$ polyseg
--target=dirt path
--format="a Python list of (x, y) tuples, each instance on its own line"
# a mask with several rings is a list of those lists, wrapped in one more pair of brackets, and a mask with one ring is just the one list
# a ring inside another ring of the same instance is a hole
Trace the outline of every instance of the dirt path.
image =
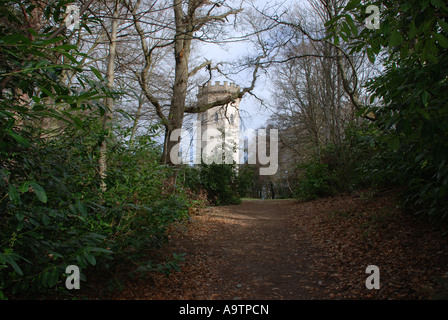
[(222, 281), (210, 283), (215, 298), (230, 299), (240, 298), (245, 299), (306, 299), (310, 297), (300, 284), (303, 280), (303, 274), (306, 264), (304, 257), (308, 246), (304, 243), (300, 243), (291, 219), (291, 201), (269, 201), (255, 200), (246, 202), (239, 206), (225, 207), (211, 215), (212, 220), (223, 223), (224, 232), (216, 233), (202, 240), (203, 250), (220, 261), (216, 266), (216, 276)]
[[(123, 291), (114, 294), (113, 299), (182, 300), (260, 299), (273, 300), (371, 299), (431, 299), (435, 297), (448, 297), (448, 238), (441, 236), (439, 231), (411, 215), (402, 214), (394, 203), (393, 196), (387, 194), (374, 198), (346, 196), (317, 200), (299, 204), (292, 200), (246, 200), (239, 206), (211, 207), (200, 210), (183, 229), (173, 232), (166, 253), (186, 253), (185, 261), (181, 262), (181, 272), (173, 272), (169, 277), (156, 273), (146, 279), (136, 278), (126, 282)], [(365, 285), (366, 275), (366, 265), (377, 264), (381, 270), (381, 290), (367, 290)], [(95, 298), (112, 298), (103, 296), (97, 294)]]
[(168, 249), (180, 253), (186, 253), (186, 258), (182, 265), (182, 272), (171, 274), (169, 278), (158, 276), (154, 282), (144, 284), (140, 281), (129, 284), (118, 298), (131, 299), (282, 299), (311, 299), (309, 292), (303, 288), (317, 281), (310, 278), (308, 272), (312, 266), (310, 254), (314, 250), (307, 241), (305, 235), (299, 233), (293, 222), (294, 200), (245, 200), (242, 205), (210, 208), (203, 209), (200, 215), (194, 216), (188, 228), (172, 239), (172, 247)]

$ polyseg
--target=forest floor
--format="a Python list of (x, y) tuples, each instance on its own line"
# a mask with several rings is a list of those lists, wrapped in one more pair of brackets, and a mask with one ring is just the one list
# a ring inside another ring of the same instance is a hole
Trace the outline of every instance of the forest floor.
[[(401, 212), (395, 201), (395, 192), (376, 194), (367, 191), (358, 195), (342, 196), (299, 203), (293, 200), (244, 200), (242, 205), (202, 208), (184, 225), (172, 232), (166, 253), (185, 253), (185, 260), (180, 263), (181, 272), (174, 272), (167, 276), (156, 273), (145, 279), (137, 277), (124, 281), (122, 290), (110, 292), (95, 292), (90, 294), (90, 299), (209, 300), (264, 299), (268, 300), (387, 299), (403, 300), (416, 299), (448, 299), (448, 236), (443, 236), (441, 231), (412, 215)], [(368, 265), (377, 265), (380, 273), (380, 289), (367, 289), (365, 284), (368, 276), (366, 269)]]

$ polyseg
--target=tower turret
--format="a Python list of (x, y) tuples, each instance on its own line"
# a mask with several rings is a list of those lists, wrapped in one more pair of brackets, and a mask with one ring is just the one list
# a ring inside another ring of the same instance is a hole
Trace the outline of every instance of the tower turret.
[[(224, 133), (226, 148), (232, 149), (232, 157), (235, 162), (239, 164), (239, 129), (240, 123), (239, 106), (240, 100), (239, 98), (228, 104), (211, 108), (202, 113), (198, 114), (197, 120), (201, 125), (201, 136), (198, 135), (198, 145), (201, 145), (203, 149), (212, 139), (217, 138), (209, 134), (214, 131), (209, 129), (217, 129)], [(211, 103), (222, 100), (239, 91), (241, 86), (232, 83), (216, 81), (214, 85), (209, 82), (204, 85), (199, 87), (197, 98), (199, 107)]]

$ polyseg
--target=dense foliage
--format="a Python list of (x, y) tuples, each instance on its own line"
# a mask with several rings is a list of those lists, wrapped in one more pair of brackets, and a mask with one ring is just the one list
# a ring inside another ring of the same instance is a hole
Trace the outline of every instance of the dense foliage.
[(332, 185), (332, 180), (331, 173), (329, 170), (328, 165), (320, 163), (319, 161), (313, 160), (306, 163), (299, 165), (300, 173), (298, 177), (299, 182), (296, 191), (296, 195), (299, 200), (304, 201), (309, 201), (321, 197), (325, 197), (334, 195), (335, 191)]
[[(169, 272), (182, 257), (176, 254), (172, 263), (154, 261), (151, 250), (159, 247), (167, 240), (168, 230), (174, 224), (187, 218), (191, 203), (184, 189), (171, 182), (172, 171), (159, 163), (160, 154), (152, 136), (139, 137), (130, 147), (117, 130), (106, 135), (101, 128), (101, 117), (104, 113), (103, 98), (117, 96), (107, 90), (97, 69), (89, 76), (78, 65), (78, 58), (87, 56), (76, 51), (76, 47), (68, 44), (64, 36), (52, 37), (48, 30), (21, 27), (20, 8), (32, 16), (37, 8), (29, 3), (7, 1), (1, 3), (0, 59), (1, 63), (0, 132), (0, 298), (17, 297), (31, 297), (36, 294), (67, 293), (64, 282), (67, 265), (77, 265), (81, 270), (81, 280), (85, 280), (89, 270), (112, 270), (119, 264), (133, 264), (141, 271), (155, 270)], [(98, 171), (99, 145), (103, 139), (108, 139), (108, 169), (105, 181), (106, 191), (101, 187)], [(52, 21), (61, 22), (61, 7), (64, 1), (47, 6), (40, 14)], [(68, 86), (64, 79), (68, 72), (77, 78), (77, 86)], [(97, 81), (91, 79), (93, 74), (97, 74)]]
[(79, 266), (83, 272), (92, 267), (109, 268), (121, 263), (132, 262), (141, 270), (155, 270), (161, 268), (151, 259), (150, 249), (158, 248), (167, 240), (168, 228), (173, 224), (187, 218), (190, 201), (183, 190), (169, 182), (170, 171), (158, 163), (159, 155), (150, 139), (139, 139), (131, 150), (123, 142), (116, 141), (111, 149), (107, 180), (108, 192), (101, 192), (100, 181), (97, 172), (97, 154), (98, 133), (90, 126), (91, 131), (67, 130), (61, 137), (34, 142), (24, 149), (16, 148), (10, 162), (15, 164), (3, 172), (8, 179), (8, 188), (2, 188), (0, 237), (3, 250), (0, 256), (2, 266), (0, 275), (2, 291), (9, 294), (33, 293), (57, 286), (63, 279), (66, 266), (72, 264)]
[[(305, 176), (299, 184), (298, 194), (300, 198), (307, 199), (324, 194), (331, 194), (331, 190), (346, 192), (361, 187), (401, 187), (403, 191), (403, 205), (415, 212), (429, 216), (434, 221), (447, 223), (448, 214), (447, 190), (448, 176), (448, 90), (448, 6), (442, 1), (367, 1), (353, 0), (348, 2), (344, 11), (327, 23), (331, 40), (337, 45), (342, 38), (349, 47), (352, 53), (366, 52), (371, 62), (382, 59), (383, 72), (367, 82), (366, 87), (371, 97), (369, 105), (359, 111), (359, 115), (370, 115), (368, 121), (359, 122), (346, 128), (344, 139), (340, 146), (326, 146), (322, 156), (304, 166)], [(368, 5), (376, 5), (380, 10), (380, 24), (378, 30), (363, 27), (368, 16), (366, 10)]]
[(213, 205), (229, 205), (241, 203), (241, 197), (244, 197), (251, 185), (252, 181), (253, 172), (248, 170), (243, 166), (239, 166), (235, 164), (222, 164), (212, 163), (210, 164), (202, 163), (196, 167), (187, 167), (183, 169), (184, 185), (197, 193), (203, 192), (206, 196), (209, 203)]
[(405, 204), (437, 220), (446, 221), (448, 209), (447, 195), (448, 171), (446, 161), (448, 157), (448, 93), (447, 89), (448, 69), (448, 6), (442, 1), (429, 0), (423, 1), (376, 1), (363, 4), (360, 0), (348, 2), (345, 14), (339, 17), (343, 23), (354, 24), (347, 16), (351, 13), (359, 23), (363, 23), (367, 5), (377, 5), (381, 12), (379, 29), (363, 29), (359, 34), (352, 28), (347, 29), (346, 36), (353, 38), (351, 47), (354, 52), (366, 50), (372, 62), (380, 55), (385, 56), (383, 73), (369, 82), (367, 87), (372, 94), (371, 104), (366, 111), (374, 113), (376, 118), (372, 126), (379, 131), (378, 141), (387, 143), (389, 147), (381, 151), (382, 159), (387, 160), (387, 165), (378, 167), (376, 174), (382, 176), (384, 180), (395, 181), (405, 187)]

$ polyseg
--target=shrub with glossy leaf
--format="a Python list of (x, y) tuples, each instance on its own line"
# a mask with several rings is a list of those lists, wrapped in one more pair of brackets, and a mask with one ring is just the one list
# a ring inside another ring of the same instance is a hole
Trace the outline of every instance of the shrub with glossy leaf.
[(2, 196), (0, 203), (1, 218), (0, 239), (3, 250), (0, 261), (4, 266), (0, 273), (1, 288), (13, 295), (20, 295), (24, 293), (43, 292), (48, 288), (56, 286), (62, 279), (67, 265), (76, 264), (82, 269), (96, 265), (98, 261), (112, 253), (108, 248), (107, 239), (109, 231), (102, 226), (101, 222), (95, 217), (106, 209), (93, 205), (99, 201), (97, 189), (98, 180), (95, 176), (91, 146), (79, 143), (81, 139), (64, 135), (59, 139), (48, 140), (44, 142), (36, 140), (25, 150), (16, 149), (16, 152), (9, 157), (9, 166), (3, 166), (2, 171), (8, 181), (8, 185), (16, 189), (16, 193), (12, 196), (8, 187), (9, 197)]
[[(448, 66), (448, 6), (445, 1), (438, 0), (388, 1), (372, 1), (350, 0), (347, 4), (344, 11), (326, 24), (336, 37), (350, 40), (348, 45), (353, 52), (367, 52), (370, 60), (375, 61), (379, 56), (384, 57), (383, 62), (384, 70), (381, 75), (371, 80), (367, 87), (372, 94), (370, 104), (364, 112), (370, 112), (376, 116), (375, 126), (381, 133), (380, 140), (387, 143), (388, 147), (382, 155), (391, 161), (385, 166), (377, 168), (380, 173), (400, 182), (406, 189), (404, 194), (405, 204), (437, 221), (448, 222), (448, 199), (447, 195), (448, 173), (446, 164), (448, 159), (448, 92), (447, 88)], [(346, 24), (354, 25), (354, 21), (364, 25), (367, 5), (376, 5), (380, 10), (380, 29), (363, 28), (359, 33), (357, 28), (340, 28)]]
[[(10, 197), (3, 193), (0, 203), (0, 240), (3, 250), (0, 254), (0, 285), (4, 295), (17, 295), (49, 292), (48, 288), (56, 287), (66, 292), (63, 283), (66, 266), (72, 264), (79, 266), (85, 280), (85, 273), (93, 268), (111, 268), (116, 265), (130, 263), (137, 266), (150, 263), (157, 269), (158, 262), (152, 262), (150, 252), (166, 243), (169, 227), (187, 218), (190, 202), (183, 190), (167, 183), (170, 171), (158, 163), (159, 156), (155, 151), (154, 144), (148, 139), (142, 139), (134, 144), (134, 149), (127, 149), (124, 143), (116, 142), (111, 147), (111, 162), (108, 169), (107, 192), (101, 192), (100, 183), (97, 173), (97, 136), (93, 126), (90, 131), (68, 131), (62, 136), (42, 142), (31, 143), (26, 152), (18, 152), (10, 159), (15, 165), (8, 170), (9, 185), (17, 186), (17, 195)], [(34, 182), (22, 181), (24, 172), (28, 173), (27, 178)], [(163, 262), (167, 267), (172, 264)]]
[[(152, 137), (142, 138), (130, 149), (111, 133), (107, 135), (100, 130), (99, 119), (105, 110), (100, 101), (114, 95), (108, 91), (98, 70), (81, 68), (79, 57), (88, 58), (85, 54), (78, 52), (65, 36), (52, 37), (52, 33), (63, 21), (61, 8), (75, 1), (67, 0), (48, 2), (10, 0), (0, 2), (0, 249), (0, 299), (12, 296), (25, 298), (32, 294), (47, 293), (56, 289), (66, 293), (64, 282), (66, 265), (74, 264), (81, 268), (81, 280), (85, 280), (86, 272), (95, 268), (113, 267), (117, 263), (139, 264), (143, 255), (149, 260), (148, 250), (158, 247), (165, 241), (169, 226), (185, 218), (188, 212), (189, 201), (182, 189), (170, 190), (162, 183), (170, 173), (157, 163)], [(109, 159), (106, 183), (108, 191), (104, 193), (100, 187), (98, 171), (98, 147), (103, 139), (109, 139)], [(48, 24), (45, 30), (38, 26), (34, 29), (25, 15), (41, 18)], [(64, 78), (68, 70), (74, 82), (69, 86)]]

